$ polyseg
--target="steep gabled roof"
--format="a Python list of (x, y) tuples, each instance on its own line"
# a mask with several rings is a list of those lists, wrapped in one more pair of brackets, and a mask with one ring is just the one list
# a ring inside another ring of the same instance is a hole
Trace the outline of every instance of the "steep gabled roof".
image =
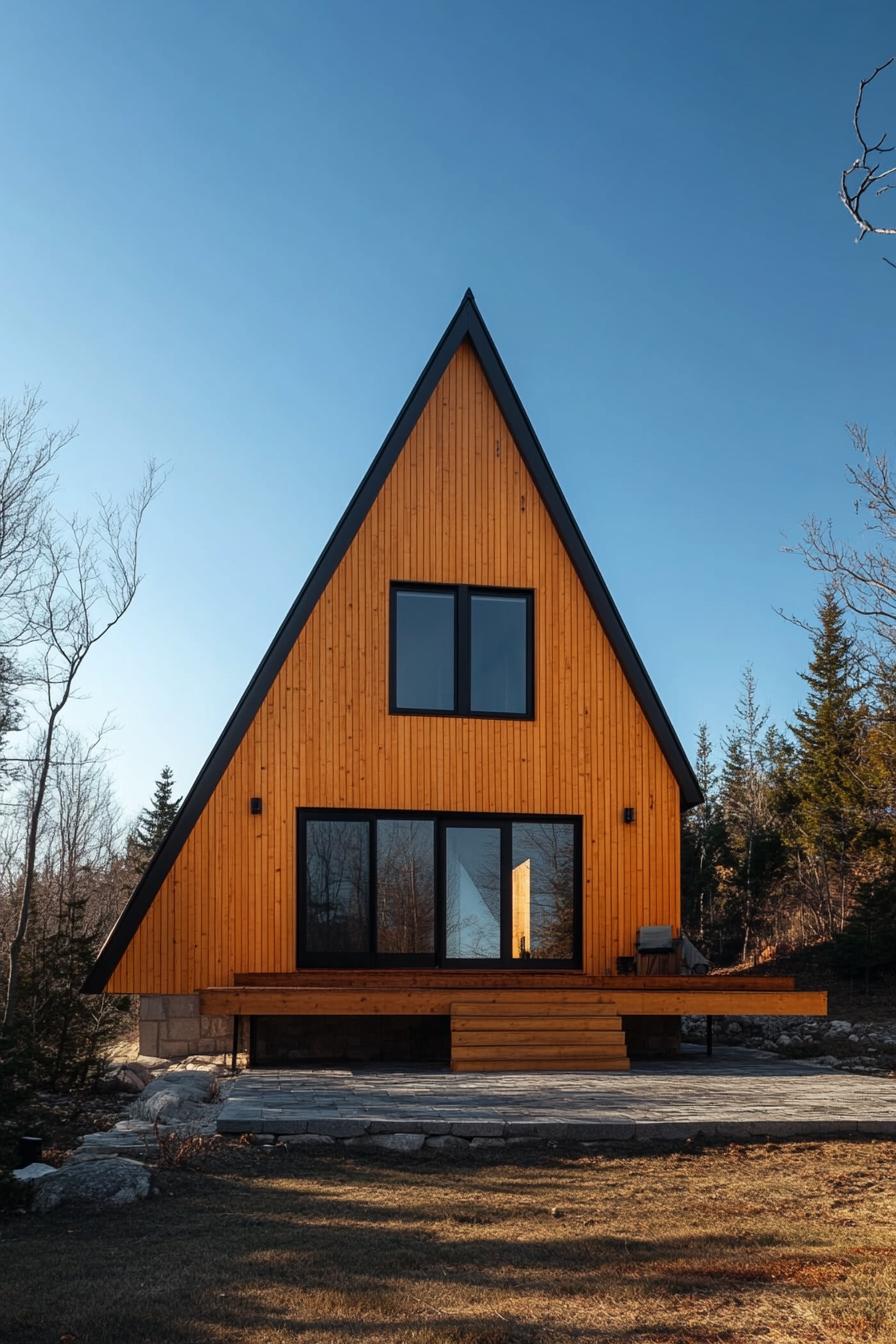
[(465, 340), (473, 347), (521, 455), (541, 495), (604, 630), (679, 785), (683, 809), (702, 802), (700, 788), (687, 757), (567, 503), (469, 289), (333, 533), (184, 801), (169, 831), (105, 943), (83, 987), (86, 993), (103, 990), (254, 718), (288, 654), (354, 538), (453, 355)]

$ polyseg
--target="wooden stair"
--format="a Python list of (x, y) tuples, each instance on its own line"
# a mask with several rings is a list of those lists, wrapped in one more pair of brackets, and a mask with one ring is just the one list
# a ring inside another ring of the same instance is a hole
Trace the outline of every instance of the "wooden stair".
[(455, 1072), (626, 1071), (630, 1066), (620, 1017), (612, 1004), (587, 990), (544, 990), (538, 991), (504, 991), (453, 1002), (451, 1009), (451, 1069)]

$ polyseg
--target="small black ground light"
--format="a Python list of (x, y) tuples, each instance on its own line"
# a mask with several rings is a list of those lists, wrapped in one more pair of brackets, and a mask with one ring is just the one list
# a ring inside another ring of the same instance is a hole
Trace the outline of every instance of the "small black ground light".
[(43, 1138), (35, 1136), (21, 1136), (18, 1143), (18, 1153), (20, 1165), (27, 1166), (42, 1160)]
[(262, 812), (262, 798), (255, 796), (250, 798), (250, 813), (253, 815), (260, 815)]
[(636, 809), (632, 806), (626, 806), (623, 810), (623, 821), (627, 824), (633, 824), (636, 819)]

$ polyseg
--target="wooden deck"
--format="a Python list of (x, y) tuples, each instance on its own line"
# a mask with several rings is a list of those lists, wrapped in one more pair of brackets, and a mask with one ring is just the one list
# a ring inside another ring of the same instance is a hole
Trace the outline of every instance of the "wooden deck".
[(452, 1018), (452, 1068), (456, 1070), (628, 1069), (621, 1019), (628, 1016), (733, 1015), (825, 1015), (828, 997), (824, 991), (797, 990), (790, 977), (590, 976), (566, 972), (367, 970), (363, 971), (304, 971), (274, 975), (240, 973), (234, 985), (208, 987), (200, 991), (200, 1012), (211, 1015), (256, 1016), (282, 1015), (297, 1016), (440, 1015)]

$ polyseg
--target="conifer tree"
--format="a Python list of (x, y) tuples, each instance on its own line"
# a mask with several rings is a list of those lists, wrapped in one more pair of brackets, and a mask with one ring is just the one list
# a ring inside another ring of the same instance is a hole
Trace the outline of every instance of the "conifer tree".
[(80, 992), (83, 981), (96, 960), (102, 938), (88, 921), (86, 889), (90, 884), (90, 873), (78, 873), (76, 888), (60, 900), (58, 914), (45, 921), (38, 914), (23, 955), (17, 1044), (19, 1081), (50, 1087), (78, 1087), (95, 1080), (108, 1051), (122, 1031), (129, 1001), (126, 997), (110, 995), (86, 996)]
[(735, 723), (725, 738), (720, 793), (721, 811), (724, 824), (724, 852), (721, 888), (725, 907), (725, 931), (731, 952), (736, 952), (744, 962), (757, 949), (760, 936), (766, 929), (773, 888), (782, 860), (781, 838), (773, 806), (772, 786), (781, 736), (768, 726), (768, 711), (759, 704), (755, 675), (749, 664), (742, 675), (742, 691), (737, 703)]
[(856, 884), (856, 865), (865, 828), (863, 771), (860, 764), (864, 719), (855, 672), (855, 657), (852, 641), (845, 627), (845, 612), (832, 587), (824, 590), (818, 606), (818, 624), (813, 633), (811, 657), (807, 671), (800, 673), (808, 688), (804, 705), (795, 712), (792, 730), (796, 745), (794, 832), (802, 881), (812, 905), (820, 933), (828, 937), (843, 929)]
[(707, 724), (703, 721), (698, 728), (695, 758), (695, 771), (704, 799), (703, 803), (689, 810), (684, 817), (683, 840), (684, 862), (684, 902), (685, 924), (689, 933), (705, 946), (713, 945), (717, 913), (718, 867), (723, 849), (724, 829), (719, 807), (717, 771), (713, 758), (713, 748)]
[(896, 969), (896, 874), (892, 869), (858, 887), (844, 930), (835, 941), (836, 960), (841, 968), (851, 974), (863, 974), (867, 983), (875, 973), (885, 972), (890, 976)]
[(169, 830), (180, 806), (181, 798), (174, 798), (174, 778), (172, 769), (165, 765), (155, 785), (152, 800), (149, 806), (141, 811), (131, 837), (131, 849), (142, 871), (146, 867)]

